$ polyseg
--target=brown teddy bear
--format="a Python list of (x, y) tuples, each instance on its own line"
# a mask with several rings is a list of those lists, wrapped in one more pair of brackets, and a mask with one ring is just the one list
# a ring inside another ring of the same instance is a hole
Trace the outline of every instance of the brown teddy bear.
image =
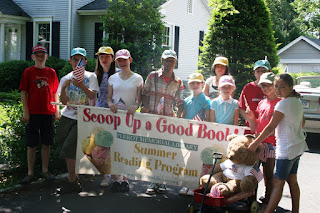
[[(262, 149), (262, 145), (259, 146), (255, 152), (252, 152), (247, 149), (249, 145), (254, 139), (254, 135), (229, 135), (227, 139), (229, 141), (228, 148), (228, 159), (222, 163), (217, 164), (214, 169), (213, 175), (210, 181), (208, 189), (212, 188), (211, 189), (211, 193), (219, 197), (222, 196), (229, 196), (236, 193), (241, 192), (251, 192), (255, 190), (258, 186), (258, 182), (262, 179), (262, 175), (259, 169), (253, 167), (259, 160), (259, 155)], [(200, 187), (205, 187), (209, 179), (209, 175), (205, 175), (200, 178)]]

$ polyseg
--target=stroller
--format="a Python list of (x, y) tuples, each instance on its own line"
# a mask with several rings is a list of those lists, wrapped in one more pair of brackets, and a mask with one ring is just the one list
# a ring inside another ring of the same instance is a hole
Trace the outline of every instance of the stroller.
[[(222, 153), (213, 153), (213, 167), (210, 173), (208, 182), (204, 188), (194, 189), (194, 203), (189, 204), (187, 210), (188, 213), (198, 213), (209, 212), (228, 213), (235, 212), (233, 213), (244, 212), (257, 213), (259, 205), (256, 199), (256, 192), (246, 193), (242, 192), (235, 194), (231, 196), (223, 197), (213, 197), (207, 195), (208, 187), (213, 174), (213, 171), (217, 162), (222, 158)], [(200, 207), (198, 208), (197, 202), (200, 203)]]

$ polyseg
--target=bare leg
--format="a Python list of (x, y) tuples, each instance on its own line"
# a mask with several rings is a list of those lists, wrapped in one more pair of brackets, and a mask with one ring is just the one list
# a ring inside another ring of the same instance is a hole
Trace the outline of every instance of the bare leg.
[(263, 167), (263, 171), (265, 183), (266, 189), (265, 194), (265, 198), (264, 203), (268, 203), (269, 201), (272, 189), (273, 181), (273, 172), (275, 164), (275, 159), (273, 158), (268, 158), (266, 163), (265, 163)]
[(51, 146), (47, 145), (42, 144), (41, 152), (42, 162), (42, 173), (44, 173), (48, 172), (48, 166), (50, 155), (50, 147)]
[(281, 199), (283, 191), (283, 189), (285, 182), (284, 180), (277, 179), (273, 179), (273, 186), (269, 202), (266, 210), (265, 213), (273, 213), (276, 208), (278, 205)]
[(297, 175), (295, 174), (290, 174), (287, 179), (288, 184), (290, 189), (290, 191), (292, 202), (292, 213), (298, 213), (299, 211), (300, 192), (300, 189), (297, 180)]
[(36, 147), (28, 147), (27, 153), (28, 169), (28, 175), (34, 175), (34, 168), (36, 153)]
[(68, 171), (68, 178), (69, 182), (73, 182), (75, 181), (77, 176), (75, 172), (75, 166), (76, 160), (74, 159), (66, 158), (66, 162)]

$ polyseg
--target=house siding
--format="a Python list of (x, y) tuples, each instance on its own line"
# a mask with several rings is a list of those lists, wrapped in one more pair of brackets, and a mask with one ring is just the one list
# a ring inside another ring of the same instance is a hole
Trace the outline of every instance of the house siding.
[[(68, 24), (69, 6), (69, 0), (27, 0), (29, 1), (23, 0), (14, 0), (14, 2), (22, 8), (26, 12), (30, 15), (32, 19), (37, 18), (47, 18), (52, 17), (52, 21), (60, 21), (60, 58), (65, 59), (69, 59), (69, 54), (68, 47), (69, 49), (68, 38), (69, 28)], [(72, 8), (72, 15), (73, 25), (72, 27), (73, 31), (71, 41), (71, 48), (75, 46), (80, 46), (80, 23), (78, 15), (76, 11), (82, 6), (94, 0), (72, 0), (73, 3)]]
[(81, 18), (82, 22), (82, 26), (81, 33), (82, 37), (80, 43), (80, 45), (86, 49), (87, 51), (88, 58), (93, 58), (95, 54), (94, 48), (95, 40), (95, 23), (102, 23), (102, 22), (99, 16), (82, 16)]
[(187, 1), (183, 0), (172, 0), (162, 5), (161, 12), (165, 16), (163, 20), (169, 25), (178, 26), (180, 27), (179, 48), (179, 53), (178, 57), (179, 63), (178, 69), (173, 70), (179, 78), (183, 79), (187, 79), (189, 75), (197, 70), (197, 63), (199, 55), (199, 32), (202, 31), (206, 32), (208, 27), (208, 23), (210, 18), (210, 14), (205, 7), (201, 1), (194, 1), (193, 6), (193, 13), (188, 15), (187, 6)]
[(284, 52), (279, 55), (281, 59), (319, 59), (320, 57), (320, 51), (305, 41), (303, 40), (301, 40)]

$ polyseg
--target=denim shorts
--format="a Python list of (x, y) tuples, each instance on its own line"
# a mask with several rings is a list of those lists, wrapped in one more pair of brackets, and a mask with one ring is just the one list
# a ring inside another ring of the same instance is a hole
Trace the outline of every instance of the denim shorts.
[(291, 160), (285, 159), (276, 159), (275, 171), (274, 178), (276, 178), (282, 180), (287, 180), (288, 176), (291, 174), (297, 174), (297, 172), (299, 164), (300, 156), (302, 155), (300, 155)]
[(30, 114), (29, 123), (26, 125), (25, 130), (25, 145), (29, 147), (36, 147), (39, 143), (41, 139), (41, 144), (48, 145), (53, 145), (55, 141), (55, 132), (54, 119), (54, 115), (40, 114)]
[(57, 140), (60, 145), (61, 148), (60, 153), (60, 157), (63, 158), (76, 159), (77, 139), (77, 120), (71, 119), (64, 116), (61, 116), (58, 128), (57, 129)]

